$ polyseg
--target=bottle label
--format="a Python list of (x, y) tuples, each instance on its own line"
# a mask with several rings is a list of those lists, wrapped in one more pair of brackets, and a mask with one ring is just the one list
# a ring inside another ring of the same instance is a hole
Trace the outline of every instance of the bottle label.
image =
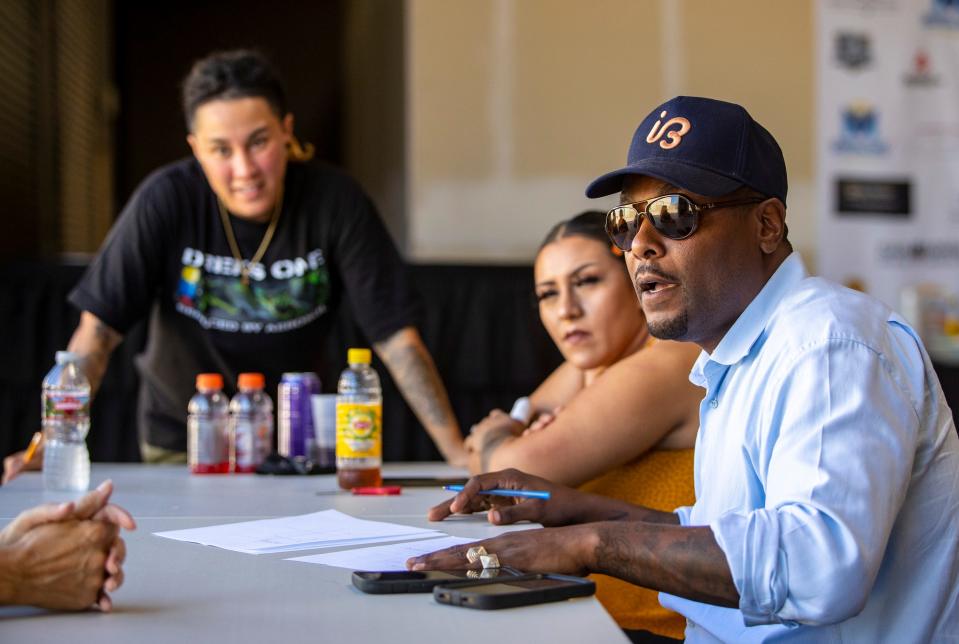
[(44, 417), (48, 419), (70, 419), (89, 416), (89, 394), (63, 393), (46, 393), (44, 396)]
[(382, 450), (381, 416), (382, 416), (381, 404), (347, 403), (338, 403), (336, 407), (336, 452), (337, 458), (380, 458)]

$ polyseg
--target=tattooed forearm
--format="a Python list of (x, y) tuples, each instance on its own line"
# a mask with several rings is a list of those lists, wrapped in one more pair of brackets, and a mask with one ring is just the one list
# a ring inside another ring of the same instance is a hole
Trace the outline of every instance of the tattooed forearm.
[(717, 544), (710, 528), (671, 526), (641, 522), (607, 522), (596, 525), (600, 538), (594, 554), (593, 570), (623, 579), (635, 584), (694, 600), (721, 606), (738, 607), (739, 599), (725, 556)]
[(69, 350), (80, 355), (82, 368), (91, 385), (91, 393), (95, 395), (98, 390), (108, 366), (111, 353), (122, 342), (122, 335), (117, 332), (91, 313), (83, 312), (78, 326), (72, 337), (68, 346)]
[(448, 456), (448, 452), (454, 449), (462, 450), (462, 439), (445, 390), (435, 366), (418, 333), (410, 326), (397, 332), (384, 341), (374, 345), (375, 350), (386, 366), (404, 397), (416, 415), (426, 428), (442, 453)]

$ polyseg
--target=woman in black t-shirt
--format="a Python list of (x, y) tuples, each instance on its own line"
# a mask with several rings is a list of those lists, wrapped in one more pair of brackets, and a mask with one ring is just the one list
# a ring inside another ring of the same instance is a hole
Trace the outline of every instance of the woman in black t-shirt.
[[(69, 300), (83, 311), (68, 348), (82, 355), (84, 368), (95, 394), (111, 354), (131, 325), (148, 316), (150, 321), (148, 345), (136, 362), (142, 377), (138, 411), (144, 460), (185, 460), (186, 444), (185, 412), (196, 372), (220, 372), (230, 384), (241, 371), (262, 371), (273, 388), (284, 371), (320, 371), (322, 339), (329, 330), (333, 310), (346, 297), (358, 322), (408, 402), (448, 462), (466, 464), (460, 430), (432, 360), (413, 324), (415, 303), (402, 261), (368, 197), (351, 178), (310, 158), (312, 152), (297, 143), (282, 86), (267, 61), (257, 53), (241, 50), (214, 54), (197, 62), (183, 84), (183, 104), (193, 157), (159, 169), (140, 185)], [(5, 460), (5, 480), (22, 469), (22, 452)]]

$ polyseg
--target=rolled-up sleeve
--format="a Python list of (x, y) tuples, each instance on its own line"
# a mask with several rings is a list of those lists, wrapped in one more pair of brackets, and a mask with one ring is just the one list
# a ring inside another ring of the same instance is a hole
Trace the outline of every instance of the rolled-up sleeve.
[(763, 508), (725, 513), (709, 524), (728, 561), (746, 625), (782, 623), (829, 624), (849, 618), (862, 610), (877, 576), (889, 536), (909, 484), (920, 422), (905, 382), (899, 382), (881, 355), (859, 342), (831, 338), (814, 347), (805, 347), (788, 367), (762, 414), (768, 414), (768, 433), (760, 436), (753, 457), (757, 475), (763, 480), (766, 496)]

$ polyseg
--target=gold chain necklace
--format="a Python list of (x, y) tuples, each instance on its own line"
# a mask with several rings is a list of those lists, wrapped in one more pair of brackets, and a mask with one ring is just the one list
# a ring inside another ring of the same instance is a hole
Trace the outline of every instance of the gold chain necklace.
[(278, 188), (277, 200), (267, 229), (258, 248), (248, 263), (244, 263), (230, 222), (228, 213), (221, 199), (217, 196), (217, 204), (230, 249), (235, 259), (240, 264), (241, 282), (245, 287), (249, 287), (249, 266), (258, 263), (265, 253), (274, 235), (282, 208), (283, 194), (283, 186), (281, 182)]

